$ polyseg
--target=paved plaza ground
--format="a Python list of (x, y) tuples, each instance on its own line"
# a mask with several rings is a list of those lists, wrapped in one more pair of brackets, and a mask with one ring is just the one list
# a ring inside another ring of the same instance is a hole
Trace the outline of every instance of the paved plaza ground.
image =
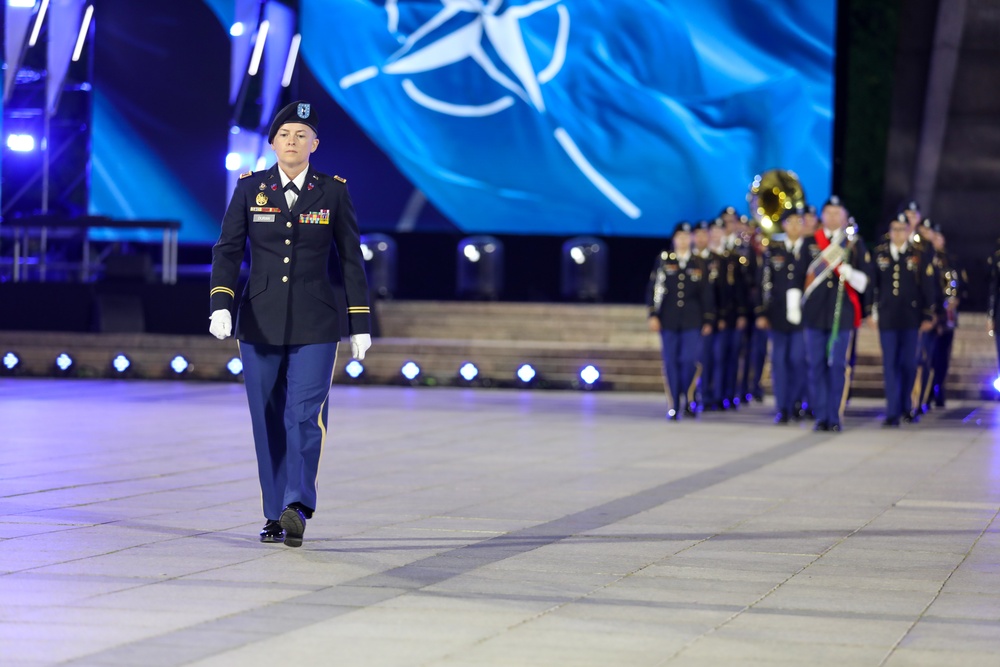
[(5, 667), (334, 665), (355, 667), (824, 666), (1000, 666), (1000, 403), (954, 402), (912, 426), (882, 430), (879, 401), (852, 401), (843, 433), (813, 433), (808, 424), (774, 426), (767, 404), (668, 424), (662, 397), (654, 394), (337, 386), (332, 390), (330, 431), (320, 473), (320, 507), (299, 549), (258, 542), (262, 520), (245, 395), (239, 384), (16, 378), (0, 380), (0, 664)]

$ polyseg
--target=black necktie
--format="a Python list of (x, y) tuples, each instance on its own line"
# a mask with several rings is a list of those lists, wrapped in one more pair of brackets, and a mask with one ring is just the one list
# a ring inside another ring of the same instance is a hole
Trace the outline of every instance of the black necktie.
[(291, 190), (295, 195), (299, 195), (299, 189), (293, 181), (289, 181), (284, 187), (284, 191)]

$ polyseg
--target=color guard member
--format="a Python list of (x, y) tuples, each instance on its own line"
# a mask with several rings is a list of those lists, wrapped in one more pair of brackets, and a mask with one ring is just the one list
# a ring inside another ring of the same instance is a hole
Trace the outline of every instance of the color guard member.
[(837, 196), (832, 196), (823, 206), (821, 212), (822, 226), (815, 234), (809, 246), (811, 262), (807, 274), (803, 308), (803, 318), (812, 407), (817, 419), (814, 431), (842, 431), (841, 417), (847, 394), (848, 354), (852, 335), (860, 325), (864, 313), (861, 296), (868, 287), (867, 258), (860, 254), (854, 242), (852, 228), (846, 226), (846, 210)]

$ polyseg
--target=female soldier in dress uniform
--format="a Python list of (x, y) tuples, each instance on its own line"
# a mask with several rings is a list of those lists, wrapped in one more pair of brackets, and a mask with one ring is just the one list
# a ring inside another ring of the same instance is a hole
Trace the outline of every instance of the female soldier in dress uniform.
[[(281, 542), (294, 548), (301, 545), (306, 522), (317, 507), (316, 478), (327, 429), (328, 399), (343, 322), (349, 329), (353, 355), (361, 360), (370, 344), (370, 317), (368, 293), (355, 214), (344, 178), (322, 174), (309, 167), (309, 157), (318, 147), (316, 114), (309, 103), (297, 101), (279, 110), (271, 125), (268, 139), (278, 161), (271, 169), (241, 175), (223, 221), (220, 237), (213, 250), (210, 333), (223, 340), (232, 333), (232, 311), (245, 245), (249, 241), (251, 257), (250, 275), (239, 303), (235, 334), (240, 344), (266, 523), (259, 536), (262, 542)], [(331, 275), (346, 293), (347, 313), (340, 313)]]

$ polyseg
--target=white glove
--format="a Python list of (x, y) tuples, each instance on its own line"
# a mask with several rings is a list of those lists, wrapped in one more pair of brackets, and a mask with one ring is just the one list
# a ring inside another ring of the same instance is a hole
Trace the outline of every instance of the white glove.
[(840, 275), (850, 284), (852, 273), (853, 275), (854, 270), (852, 266), (845, 262), (842, 262), (837, 268)]
[(364, 359), (366, 351), (371, 347), (371, 336), (368, 334), (355, 334), (350, 336), (352, 354), (353, 358), (360, 360)]
[(853, 289), (859, 293), (863, 293), (866, 289), (869, 281), (867, 274), (862, 270), (857, 269), (845, 263), (837, 267), (845, 280)]
[(211, 315), (209, 332), (221, 341), (230, 336), (232, 331), (232, 318), (228, 309), (215, 310)]
[(801, 306), (802, 290), (795, 288), (791, 288), (786, 293), (786, 318), (789, 323), (793, 325), (797, 325), (801, 323)]

